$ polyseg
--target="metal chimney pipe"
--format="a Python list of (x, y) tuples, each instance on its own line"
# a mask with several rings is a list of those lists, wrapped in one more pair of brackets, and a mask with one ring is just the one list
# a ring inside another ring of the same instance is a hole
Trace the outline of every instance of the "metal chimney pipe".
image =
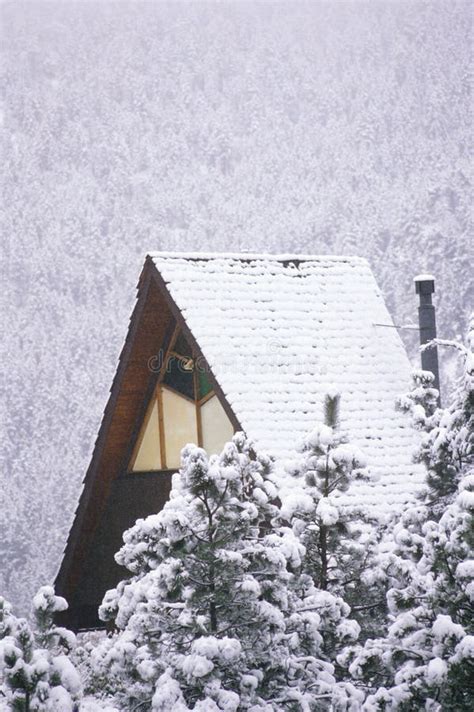
[[(433, 276), (428, 274), (419, 274), (414, 279), (416, 292), (419, 296), (420, 301), (418, 310), (419, 318), (419, 327), (420, 345), (423, 345), (437, 338), (435, 308), (432, 303), (432, 295), (435, 290), (435, 281)], [(438, 359), (438, 351), (436, 345), (421, 351), (421, 365), (423, 370), (430, 371), (434, 376), (433, 386), (440, 392), (439, 370)], [(438, 405), (440, 405), (440, 396), (438, 396)]]

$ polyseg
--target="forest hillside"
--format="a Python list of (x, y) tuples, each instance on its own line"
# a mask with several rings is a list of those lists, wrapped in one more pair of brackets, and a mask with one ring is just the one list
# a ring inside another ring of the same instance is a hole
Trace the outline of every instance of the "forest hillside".
[[(21, 607), (39, 584), (51, 581), (57, 569), (134, 303), (136, 281), (148, 250), (213, 250), (356, 254), (369, 259), (396, 323), (416, 322), (416, 299), (411, 278), (420, 271), (436, 274), (439, 334), (446, 338), (458, 337), (465, 328), (463, 317), (472, 301), (472, 265), (470, 168), (472, 117), (470, 98), (472, 23), (470, 2), (440, 2), (233, 3), (2, 2), (3, 52), (2, 72), (3, 238), (1, 313), (4, 321), (1, 358), (7, 375), (3, 378), (0, 528), (0, 590)], [(417, 334), (401, 332), (415, 360)]]

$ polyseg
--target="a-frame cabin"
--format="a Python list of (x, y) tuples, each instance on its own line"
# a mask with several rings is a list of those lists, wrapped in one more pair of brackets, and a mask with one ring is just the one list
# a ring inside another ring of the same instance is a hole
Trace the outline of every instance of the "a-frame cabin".
[(138, 295), (126, 339), (56, 583), (56, 592), (67, 599), (70, 607), (63, 620), (75, 630), (100, 626), (97, 610), (105, 592), (127, 574), (113, 560), (122, 543), (122, 533), (139, 518), (160, 510), (169, 496), (172, 475), (178, 468), (181, 447), (193, 441), (211, 453), (218, 452), (234, 431), (243, 430), (265, 451), (284, 460), (320, 418), (326, 389), (336, 387), (342, 392), (343, 408), (342, 428), (367, 454), (375, 482), (360, 485), (356, 496), (363, 507), (402, 507), (421, 483), (422, 471), (410, 461), (416, 437), (405, 418), (395, 410), (395, 399), (408, 385), (410, 367), (403, 346), (392, 323), (367, 262), (357, 258), (282, 256), (177, 254), (155, 253), (147, 257), (138, 285)]

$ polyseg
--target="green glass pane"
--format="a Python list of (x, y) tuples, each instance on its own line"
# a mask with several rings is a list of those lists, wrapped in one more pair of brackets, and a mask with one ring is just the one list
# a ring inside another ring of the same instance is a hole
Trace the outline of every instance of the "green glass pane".
[(199, 394), (199, 398), (202, 398), (212, 391), (213, 389), (212, 385), (209, 379), (208, 374), (202, 366), (198, 368), (198, 372)]

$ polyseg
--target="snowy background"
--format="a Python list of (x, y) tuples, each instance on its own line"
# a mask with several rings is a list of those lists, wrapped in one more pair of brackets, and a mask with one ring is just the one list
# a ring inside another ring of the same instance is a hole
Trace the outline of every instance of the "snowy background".
[[(133, 306), (138, 276), (147, 250), (217, 250), (356, 254), (368, 257), (397, 324), (417, 319), (412, 277), (420, 270), (436, 274), (439, 334), (449, 339), (462, 333), (466, 311), (472, 304), (472, 244), (470, 240), (470, 166), (472, 117), (469, 91), (472, 33), (471, 3), (439, 0), (435, 2), (186, 3), (130, 2), (2, 2), (3, 163), (2, 260), (2, 425), (0, 527), (0, 591), (22, 606), (38, 584), (51, 580), (57, 570)], [(414, 335), (405, 331), (410, 352), (416, 358)]]

